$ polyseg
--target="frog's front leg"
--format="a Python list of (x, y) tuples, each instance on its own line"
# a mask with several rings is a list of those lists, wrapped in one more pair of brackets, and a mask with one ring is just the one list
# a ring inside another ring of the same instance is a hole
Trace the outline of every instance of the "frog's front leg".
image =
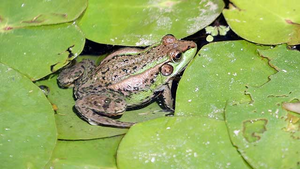
[(172, 111), (174, 111), (173, 104), (174, 101), (172, 96), (171, 89), (172, 81), (170, 81), (170, 82), (162, 87), (163, 91), (162, 92), (162, 99), (164, 106)]
[(89, 75), (90, 74), (94, 71), (95, 67), (95, 65), (93, 61), (89, 60), (84, 60), (70, 67), (68, 67), (62, 70), (57, 78), (59, 86), (64, 87), (68, 87), (74, 84), (75, 81), (77, 84), (74, 86), (78, 86), (77, 83), (82, 84), (88, 79)]
[(125, 101), (125, 99), (123, 95), (117, 92), (105, 89), (101, 91), (107, 90), (104, 92), (95, 93), (88, 95), (86, 95), (76, 100), (75, 107), (78, 111), (81, 116), (92, 125), (102, 125), (120, 127), (129, 127), (133, 125), (135, 123), (127, 122), (122, 122), (112, 118), (110, 117), (121, 115), (126, 109), (127, 105)]

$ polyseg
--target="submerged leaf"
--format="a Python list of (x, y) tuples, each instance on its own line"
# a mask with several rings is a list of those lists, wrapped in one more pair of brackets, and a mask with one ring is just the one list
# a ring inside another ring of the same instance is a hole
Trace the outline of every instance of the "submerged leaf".
[(50, 168), (75, 169), (100, 169), (98, 168), (105, 169), (117, 169), (116, 165), (115, 154), (120, 141), (121, 141), (122, 136), (115, 137), (102, 139), (79, 141), (58, 141), (57, 145), (54, 150), (52, 157), (48, 164), (46, 168)]
[[(79, 114), (78, 116), (74, 107), (75, 103), (73, 96), (73, 88), (65, 89), (59, 88), (56, 80), (57, 76), (54, 76), (49, 79), (37, 82), (36, 84), (40, 86), (47, 87), (49, 90), (48, 98), (53, 105), (57, 108), (55, 116), (58, 130), (58, 138), (66, 140), (91, 139), (109, 137), (117, 135), (125, 134), (128, 130), (125, 128), (120, 128), (104, 126), (96, 126), (88, 124), (87, 122), (80, 118)], [(126, 111), (119, 120), (121, 121), (138, 122), (144, 121), (152, 119), (159, 117), (165, 116), (168, 112), (164, 112), (155, 102), (145, 107), (136, 110)]]

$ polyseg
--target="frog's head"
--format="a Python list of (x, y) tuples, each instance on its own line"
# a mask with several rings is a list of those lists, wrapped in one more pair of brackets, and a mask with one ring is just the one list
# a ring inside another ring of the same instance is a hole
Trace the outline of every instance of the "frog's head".
[(178, 40), (172, 35), (167, 35), (162, 38), (162, 44), (167, 46), (171, 46), (170, 51), (169, 49), (168, 54), (170, 61), (171, 62), (166, 63), (162, 66), (160, 72), (161, 70), (162, 75), (170, 77), (173, 77), (180, 73), (188, 64), (194, 57), (196, 53), (197, 49), (197, 47), (196, 43), (192, 41)]

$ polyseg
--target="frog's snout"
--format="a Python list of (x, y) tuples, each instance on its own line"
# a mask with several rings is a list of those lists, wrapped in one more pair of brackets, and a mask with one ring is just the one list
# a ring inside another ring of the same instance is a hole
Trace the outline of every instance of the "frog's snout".
[(189, 40), (185, 46), (184, 44), (184, 47), (182, 49), (183, 52), (193, 48), (196, 48), (197, 46), (198, 45), (194, 42), (190, 41)]
[(192, 48), (196, 48), (197, 46), (198, 45), (194, 42), (189, 42), (189, 44), (187, 46), (187, 50)]

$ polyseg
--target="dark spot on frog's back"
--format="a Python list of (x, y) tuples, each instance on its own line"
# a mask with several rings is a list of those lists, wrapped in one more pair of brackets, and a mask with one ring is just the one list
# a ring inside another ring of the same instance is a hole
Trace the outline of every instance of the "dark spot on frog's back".
[(93, 105), (98, 106), (99, 106), (99, 102), (95, 101), (93, 101)]
[(119, 98), (114, 101), (117, 103), (121, 103), (122, 101), (123, 100)]
[(110, 107), (111, 99), (110, 98), (106, 98), (104, 101), (104, 103), (102, 107), (103, 107), (105, 111)]
[(100, 73), (105, 74), (111, 69), (108, 68)]

